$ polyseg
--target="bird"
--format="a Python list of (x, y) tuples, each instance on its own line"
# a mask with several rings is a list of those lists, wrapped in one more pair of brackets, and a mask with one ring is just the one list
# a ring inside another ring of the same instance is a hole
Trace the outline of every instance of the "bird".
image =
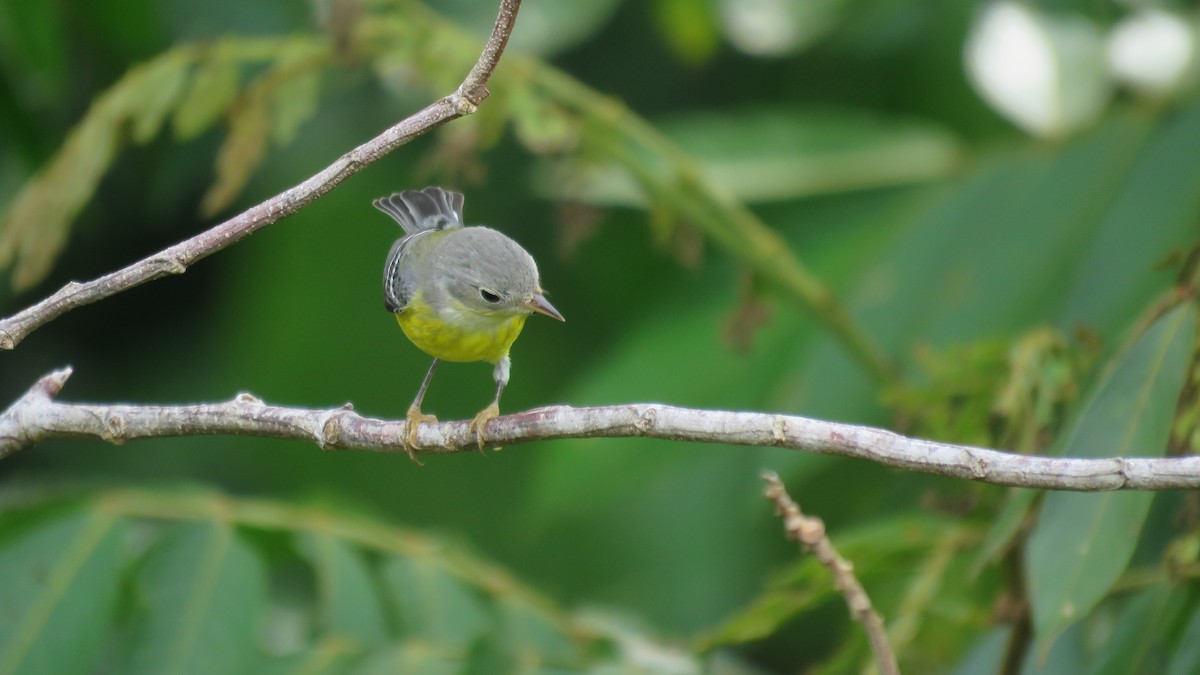
[(541, 286), (535, 259), (513, 239), (487, 226), (466, 226), (463, 216), (464, 194), (434, 186), (418, 190), (407, 190), (373, 200), (373, 206), (392, 218), (404, 230), (387, 255), (383, 277), (385, 309), (394, 314), (405, 336), (433, 360), (406, 415), (405, 450), (416, 463), (416, 432), (421, 422), (437, 423), (437, 417), (420, 411), (424, 397), (440, 361), (492, 363), (496, 389), (492, 402), (474, 417), (468, 429), (475, 433), (479, 450), (484, 450), (486, 423), (499, 415), (499, 401), (511, 375), (510, 349), (531, 313), (538, 313), (565, 322), (563, 315), (551, 304)]

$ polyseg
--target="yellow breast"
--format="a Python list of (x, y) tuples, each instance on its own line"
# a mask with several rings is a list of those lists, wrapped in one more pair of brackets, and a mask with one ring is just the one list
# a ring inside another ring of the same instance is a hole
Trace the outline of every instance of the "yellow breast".
[(486, 361), (495, 363), (505, 356), (523, 328), (527, 315), (519, 314), (514, 316), (486, 315), (470, 311), (460, 306), (451, 308), (443, 314), (436, 312), (419, 298), (415, 296), (403, 312), (396, 314), (399, 325), (407, 337), (420, 349), (431, 356), (448, 361), (463, 362)]

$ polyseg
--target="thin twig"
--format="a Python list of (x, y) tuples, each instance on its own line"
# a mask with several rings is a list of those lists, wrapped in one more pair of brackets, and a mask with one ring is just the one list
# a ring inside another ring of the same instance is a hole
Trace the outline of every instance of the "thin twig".
[(804, 515), (788, 494), (784, 485), (778, 475), (766, 470), (761, 476), (767, 485), (764, 495), (775, 504), (777, 514), (783, 518), (785, 530), (789, 538), (798, 542), (832, 573), (835, 586), (844, 597), (854, 620), (862, 624), (882, 675), (899, 675), (900, 671), (893, 651), (888, 641), (882, 617), (875, 611), (865, 590), (854, 575), (852, 565), (839, 555), (826, 535), (824, 523), (820, 518)]
[(0, 320), (0, 349), (12, 349), (35, 330), (73, 309), (93, 303), (155, 279), (184, 273), (190, 265), (248, 236), (263, 227), (295, 213), (328, 192), (347, 178), (409, 141), (449, 121), (473, 113), (488, 95), (487, 84), (503, 52), (515, 23), (521, 0), (501, 0), (498, 16), (492, 33), (475, 65), (455, 92), (438, 100), (342, 156), (320, 172), (301, 183), (202, 233), (114, 272), (84, 283), (70, 282), (49, 297), (9, 317)]
[[(495, 418), (487, 424), (487, 448), (545, 440), (571, 438), (644, 437), (678, 441), (773, 447), (864, 459), (899, 469), (1016, 487), (1081, 491), (1200, 489), (1200, 456), (1091, 459), (1032, 456), (911, 438), (880, 429), (779, 414), (691, 409), (648, 403), (581, 408), (562, 406), (541, 408)], [(59, 438), (93, 438), (115, 443), (144, 438), (207, 435), (245, 435), (311, 442), (326, 450), (352, 449), (404, 453), (405, 422), (361, 417), (348, 405), (332, 409), (306, 409), (271, 406), (246, 393), (226, 402), (175, 406), (71, 404), (53, 400), (71, 373), (66, 369), (45, 376), (0, 416), (0, 459), (44, 440)], [(476, 439), (465, 420), (420, 425), (416, 435), (419, 454), (440, 454), (477, 449)]]

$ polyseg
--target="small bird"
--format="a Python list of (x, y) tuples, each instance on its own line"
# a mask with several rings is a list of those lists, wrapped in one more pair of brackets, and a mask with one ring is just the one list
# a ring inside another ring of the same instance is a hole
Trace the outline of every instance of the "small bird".
[(435, 416), (421, 413), (420, 405), (440, 361), (492, 363), (496, 390), (492, 403), (476, 415), (468, 428), (475, 432), (479, 448), (483, 450), (486, 422), (499, 415), (499, 400), (511, 374), (509, 352), (531, 312), (537, 312), (561, 321), (565, 320), (541, 290), (537, 266), (532, 256), (508, 236), (484, 226), (464, 226), (462, 194), (433, 186), (420, 190), (409, 190), (374, 200), (373, 205), (397, 222), (405, 233), (392, 246), (383, 270), (385, 308), (395, 314), (401, 329), (412, 343), (434, 359), (407, 413), (406, 450), (415, 462), (415, 434), (420, 422), (438, 422)]

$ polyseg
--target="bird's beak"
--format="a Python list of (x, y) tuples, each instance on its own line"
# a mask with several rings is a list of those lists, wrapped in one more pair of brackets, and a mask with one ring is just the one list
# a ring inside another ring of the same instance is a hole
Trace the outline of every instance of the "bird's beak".
[(566, 321), (561, 314), (542, 294), (534, 294), (524, 305), (527, 309), (561, 321)]

